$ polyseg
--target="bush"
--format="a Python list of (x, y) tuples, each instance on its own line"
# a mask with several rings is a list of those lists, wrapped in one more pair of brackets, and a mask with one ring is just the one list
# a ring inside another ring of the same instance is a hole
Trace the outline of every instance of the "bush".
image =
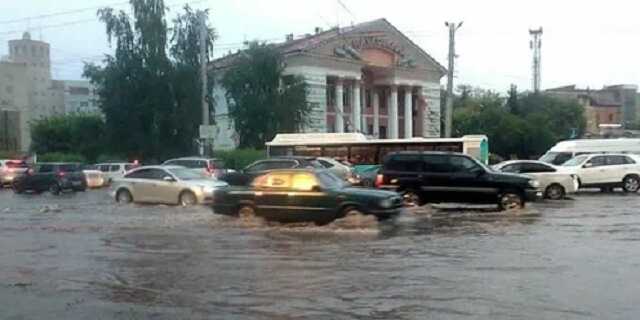
[(38, 162), (77, 162), (84, 163), (86, 162), (86, 158), (80, 154), (68, 153), (54, 152), (52, 153), (48, 153), (41, 155), (37, 157)]
[(102, 154), (97, 157), (95, 163), (100, 163), (113, 162), (117, 161), (118, 162), (128, 162), (127, 157), (118, 155), (110, 154)]
[(242, 169), (253, 162), (265, 158), (266, 154), (265, 150), (243, 149), (235, 149), (237, 150), (223, 151), (214, 151), (214, 157), (223, 160), (227, 168), (231, 169), (238, 170)]

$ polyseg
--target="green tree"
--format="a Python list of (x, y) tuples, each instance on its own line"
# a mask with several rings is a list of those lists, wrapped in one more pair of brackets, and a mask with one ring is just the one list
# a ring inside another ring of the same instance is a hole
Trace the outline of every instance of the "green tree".
[(233, 121), (235, 129), (239, 136), (239, 147), (244, 148), (263, 148), (266, 141), (270, 140), (278, 133), (288, 133), (297, 132), (308, 123), (308, 116), (311, 111), (312, 107), (307, 101), (307, 85), (302, 76), (283, 76), (284, 66), (281, 55), (273, 46), (256, 42), (251, 42), (248, 49), (238, 54), (233, 64), (225, 73), (222, 79), (222, 84), (226, 91), (226, 98), (229, 108), (229, 114)]
[[(200, 24), (197, 17), (200, 13), (207, 16), (208, 12), (193, 12), (187, 5), (182, 13), (173, 22), (173, 28), (169, 29), (165, 18), (166, 8), (163, 0), (130, 0), (132, 15), (109, 8), (100, 9), (97, 16), (106, 24), (106, 31), (110, 44), (115, 45), (115, 55), (107, 55), (101, 65), (87, 64), (83, 73), (96, 85), (101, 109), (105, 116), (106, 138), (109, 148), (108, 152), (154, 160), (191, 153), (195, 150), (194, 140), (197, 136), (197, 129), (201, 121), (200, 102), (201, 90), (199, 68), (200, 60), (198, 56)], [(213, 29), (208, 28), (206, 45), (211, 48), (215, 35)]]
[(557, 141), (569, 139), (574, 130), (580, 135), (585, 128), (584, 111), (577, 101), (557, 98), (536, 94), (518, 94), (513, 85), (506, 99), (493, 92), (480, 89), (466, 90), (467, 95), (456, 96), (454, 118), (454, 133), (459, 136), (470, 134), (484, 134), (488, 136), (492, 152), (504, 158), (516, 157), (521, 158), (528, 158), (541, 155)]
[(31, 126), (32, 146), (32, 150), (38, 154), (42, 154), (53, 153), (78, 154), (91, 161), (95, 160), (103, 151), (105, 142), (103, 139), (105, 131), (105, 124), (102, 118), (98, 115), (78, 114), (71, 114), (69, 115), (55, 116), (40, 120), (35, 121)]

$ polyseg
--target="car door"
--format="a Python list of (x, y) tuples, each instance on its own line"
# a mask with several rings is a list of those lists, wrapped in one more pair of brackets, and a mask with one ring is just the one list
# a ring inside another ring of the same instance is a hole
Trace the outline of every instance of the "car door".
[(554, 183), (561, 183), (561, 181), (556, 181), (555, 175), (556, 169), (546, 164), (541, 163), (529, 162), (523, 162), (521, 165), (520, 173), (524, 174), (533, 178), (539, 181), (540, 185), (540, 189), (546, 189), (546, 187)]
[(35, 190), (40, 191), (48, 190), (51, 185), (55, 182), (55, 178), (56, 170), (55, 166), (51, 164), (43, 164), (38, 166), (34, 172), (27, 180), (27, 186), (26, 188)]
[(292, 172), (282, 172), (278, 171), (265, 174), (259, 177), (253, 182), (253, 186), (255, 195), (255, 200), (256, 214), (265, 218), (275, 220), (286, 219), (292, 212), (292, 208), (289, 203), (289, 195), (292, 191), (291, 189), (292, 185), (291, 182), (292, 176)]
[(454, 198), (448, 200), (454, 202), (494, 202), (500, 189), (486, 174), (486, 170), (478, 165), (476, 162), (465, 156), (461, 155), (451, 155), (449, 158), (449, 178), (448, 185), (449, 195)]
[(152, 183), (154, 182), (152, 178), (153, 176), (153, 169), (142, 169), (132, 172), (126, 176), (126, 182), (130, 187), (132, 194), (133, 198), (138, 202), (153, 202), (153, 188)]
[(423, 197), (426, 202), (436, 202), (449, 201), (454, 197), (452, 194), (450, 179), (450, 168), (447, 155), (430, 154), (422, 155), (423, 165), (423, 170), (421, 178), (420, 187)]
[(633, 161), (626, 156), (621, 155), (608, 155), (606, 157), (605, 176), (602, 178), (608, 183), (618, 183), (622, 182), (624, 178), (630, 171), (632, 167), (629, 163)]
[(389, 184), (398, 186), (401, 190), (420, 190), (423, 182), (424, 166), (424, 162), (422, 156), (419, 154), (396, 154), (389, 158), (389, 159), (385, 165), (385, 175), (390, 176)]
[[(289, 207), (287, 211), (291, 219), (289, 221), (293, 222), (302, 220), (301, 216), (305, 216), (304, 220), (321, 221), (326, 219), (330, 220), (334, 218), (333, 212), (331, 204), (335, 204), (337, 200), (332, 198), (328, 189), (321, 187), (320, 182), (317, 176), (310, 172), (294, 172), (292, 175), (292, 187), (287, 199)], [(318, 174), (329, 174), (326, 171)], [(339, 178), (334, 176), (334, 180)]]
[(602, 155), (598, 155), (593, 157), (586, 162), (579, 171), (579, 176), (582, 184), (586, 186), (591, 185), (596, 185), (604, 183), (608, 180), (606, 178), (607, 173), (606, 162), (606, 156)]
[[(151, 184), (151, 195), (152, 201), (157, 203), (174, 204), (178, 203), (179, 194), (181, 190), (178, 180), (170, 173), (163, 169), (152, 169), (150, 175), (152, 181)], [(169, 178), (171, 180), (165, 180), (165, 178)]]

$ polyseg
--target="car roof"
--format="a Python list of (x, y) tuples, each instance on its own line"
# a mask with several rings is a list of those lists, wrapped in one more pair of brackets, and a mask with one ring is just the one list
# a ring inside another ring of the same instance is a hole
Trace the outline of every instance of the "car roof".
[(100, 163), (96, 163), (95, 165), (135, 165), (135, 163), (127, 162), (104, 162)]
[(273, 156), (273, 157), (266, 159), (263, 160), (273, 160), (271, 159), (280, 160), (309, 160), (309, 161), (318, 159), (318, 157), (308, 156)]
[(508, 160), (499, 163), (496, 165), (507, 165), (521, 163), (533, 163), (546, 165), (550, 166), (554, 166), (550, 164), (542, 161), (536, 160)]
[(388, 154), (388, 156), (399, 155), (460, 155), (469, 156), (467, 155), (459, 152), (441, 151), (396, 151)]
[(82, 165), (82, 163), (78, 162), (38, 162), (37, 165)]
[(168, 165), (151, 165), (147, 166), (144, 166), (138, 167), (131, 171), (138, 171), (142, 169), (181, 169), (186, 168), (182, 166)]

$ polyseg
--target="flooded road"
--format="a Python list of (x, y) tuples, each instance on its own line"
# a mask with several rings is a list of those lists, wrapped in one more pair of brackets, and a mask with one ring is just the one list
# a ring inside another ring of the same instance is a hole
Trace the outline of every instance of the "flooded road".
[(640, 294), (640, 195), (608, 194), (581, 194), (573, 201), (536, 204), (514, 216), (485, 210), (445, 208), (409, 212), (394, 220), (380, 223), (363, 216), (325, 226), (273, 226), (258, 220), (244, 221), (212, 214), (208, 207), (182, 208), (159, 206), (116, 206), (104, 190), (55, 197), (47, 194), (15, 196), (11, 191), (0, 191), (0, 319), (9, 319), (461, 319), (633, 319), (640, 310), (636, 303)]

